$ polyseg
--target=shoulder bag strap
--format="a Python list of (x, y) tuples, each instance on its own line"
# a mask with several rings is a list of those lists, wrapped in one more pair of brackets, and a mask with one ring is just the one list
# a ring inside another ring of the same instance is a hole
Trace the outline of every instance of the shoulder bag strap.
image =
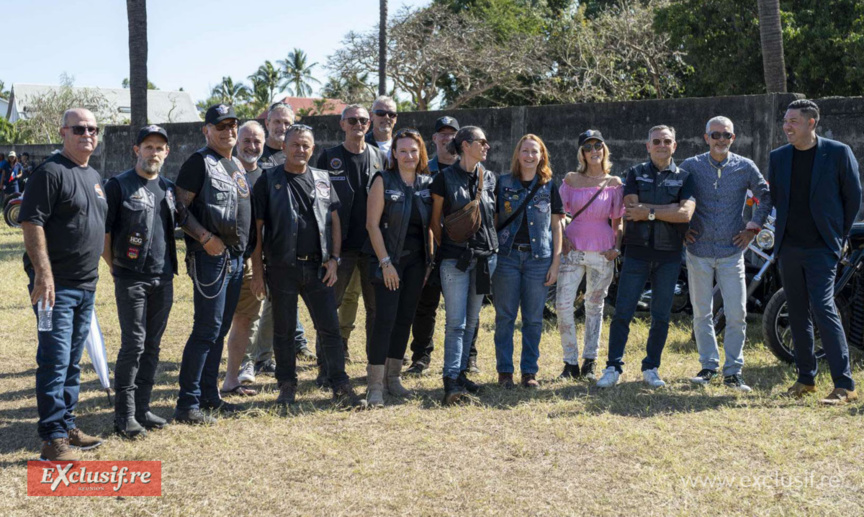
[(515, 218), (525, 210), (528, 204), (542, 185), (539, 180), (538, 180), (533, 188), (531, 189), (523, 202), (516, 211), (512, 214), (502, 223), (497, 226), (497, 231), (501, 231), (505, 228), (515, 220)]
[(571, 222), (576, 219), (579, 215), (591, 205), (607, 186), (611, 179), (611, 178), (605, 181), (600, 186), (595, 194), (589, 199), (587, 203), (576, 212), (571, 218)]

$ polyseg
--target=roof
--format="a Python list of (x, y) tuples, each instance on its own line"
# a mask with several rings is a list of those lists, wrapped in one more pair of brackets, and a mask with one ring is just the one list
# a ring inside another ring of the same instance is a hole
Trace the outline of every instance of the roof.
[[(200, 122), (201, 120), (194, 102), (188, 92), (178, 91), (148, 90), (148, 122), (155, 124), (182, 122)], [(78, 87), (73, 85), (72, 90), (83, 90), (87, 89), (98, 90), (105, 98), (111, 108), (110, 112), (101, 112), (96, 114), (97, 119), (100, 123), (109, 124), (120, 124), (129, 119), (131, 115), (130, 89), (120, 88)], [(59, 90), (62, 86), (15, 83), (12, 87), (9, 106), (5, 115), (9, 118), (27, 118), (27, 112), (33, 99), (52, 91)]]
[[(319, 115), (340, 114), (347, 104), (338, 99), (324, 99), (326, 102), (324, 112), (318, 112), (315, 103), (320, 102), (322, 98), (298, 97), (286, 97), (273, 103), (279, 102), (289, 104), (298, 115), (308, 111), (315, 111), (315, 115)], [(266, 119), (267, 111), (265, 111), (255, 118), (262, 120)]]

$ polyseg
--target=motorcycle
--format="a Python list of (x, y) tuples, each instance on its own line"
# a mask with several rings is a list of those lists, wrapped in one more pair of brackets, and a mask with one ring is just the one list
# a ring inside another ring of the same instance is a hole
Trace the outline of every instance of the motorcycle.
[(3, 199), (3, 213), (4, 219), (7, 225), (14, 228), (20, 227), (20, 225), (17, 221), (18, 215), (20, 211), (20, 206), (22, 199), (21, 194), (11, 194), (9, 195), (5, 195)]
[[(855, 350), (864, 352), (864, 221), (853, 225), (848, 237), (839, 263), (835, 285), (834, 300), (843, 326), (850, 352)], [(765, 309), (762, 326), (766, 344), (774, 355), (783, 362), (794, 363), (795, 355), (788, 313), (786, 292), (781, 288), (772, 296)], [(826, 354), (820, 344), (818, 329), (814, 329), (816, 341), (816, 357), (821, 360)]]

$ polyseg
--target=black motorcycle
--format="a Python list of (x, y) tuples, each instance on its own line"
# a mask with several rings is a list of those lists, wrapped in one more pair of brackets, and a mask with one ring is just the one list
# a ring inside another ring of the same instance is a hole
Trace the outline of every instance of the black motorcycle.
[[(850, 350), (864, 351), (864, 222), (853, 224), (839, 264), (835, 289), (834, 300), (840, 316)], [(787, 305), (787, 296), (784, 290), (780, 289), (773, 296), (766, 307), (763, 318), (763, 331), (766, 344), (775, 356), (787, 363), (794, 363), (794, 351)], [(816, 356), (821, 360), (825, 355), (820, 343), (818, 330), (814, 328), (816, 343)]]

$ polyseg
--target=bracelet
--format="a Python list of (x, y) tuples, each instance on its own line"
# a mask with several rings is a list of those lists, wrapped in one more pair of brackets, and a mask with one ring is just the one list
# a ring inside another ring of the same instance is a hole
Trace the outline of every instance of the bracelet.
[(386, 265), (391, 264), (391, 258), (388, 256), (387, 256), (382, 259), (379, 260), (380, 267), (382, 267), (382, 268)]
[(208, 232), (208, 235), (206, 239), (201, 242), (202, 247), (203, 246), (207, 244), (212, 238), (213, 237), (213, 233), (212, 232)]

